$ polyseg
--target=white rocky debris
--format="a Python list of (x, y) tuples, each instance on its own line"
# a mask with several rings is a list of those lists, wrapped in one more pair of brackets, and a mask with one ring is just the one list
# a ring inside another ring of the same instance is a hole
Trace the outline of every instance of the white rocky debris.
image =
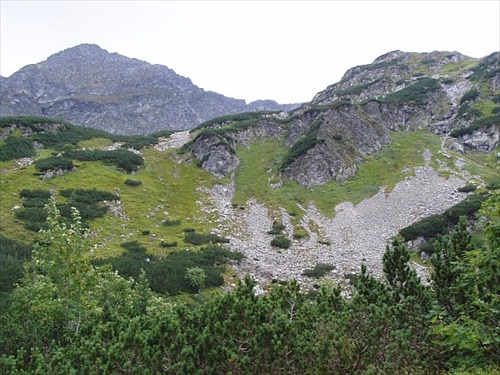
[(174, 133), (168, 137), (163, 137), (159, 138), (158, 144), (154, 146), (156, 150), (160, 151), (164, 151), (171, 148), (178, 148), (190, 141), (190, 135), (189, 131), (183, 131)]
[[(464, 186), (465, 182), (460, 176), (452, 174), (447, 178), (441, 176), (429, 166), (431, 154), (427, 150), (424, 154), (426, 165), (415, 168), (415, 175), (397, 184), (393, 190), (388, 192), (383, 189), (377, 194), (355, 205), (349, 202), (343, 202), (335, 207), (335, 214), (330, 217), (319, 212), (312, 202), (304, 210), (301, 226), (309, 233), (309, 238), (294, 239), (289, 249), (277, 249), (270, 245), (273, 236), (267, 233), (271, 229), (273, 220), (267, 208), (254, 199), (249, 200), (244, 209), (232, 207), (231, 200), (234, 190), (233, 180), (227, 185), (217, 185), (210, 191), (213, 210), (219, 213), (219, 231), (230, 239), (231, 250), (242, 252), (247, 258), (232, 267), (240, 278), (249, 273), (260, 285), (269, 284), (273, 279), (286, 280), (296, 279), (307, 287), (318, 281), (301, 275), (304, 270), (313, 267), (318, 263), (329, 263), (336, 267), (326, 276), (342, 283), (348, 273), (359, 273), (362, 262), (373, 275), (382, 276), (382, 259), (386, 246), (392, 237), (398, 234), (399, 230), (427, 216), (440, 213), (464, 199), (468, 195), (457, 192), (458, 188)], [(285, 234), (292, 240), (293, 230), (290, 218), (284, 209), (277, 213), (285, 226)], [(426, 274), (425, 267), (414, 265), (425, 282)]]

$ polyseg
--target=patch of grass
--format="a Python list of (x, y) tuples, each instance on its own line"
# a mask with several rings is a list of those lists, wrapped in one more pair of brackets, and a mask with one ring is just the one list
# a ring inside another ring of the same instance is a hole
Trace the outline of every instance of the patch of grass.
[(470, 69), (477, 65), (479, 59), (475, 58), (468, 58), (458, 62), (450, 63), (445, 65), (441, 68), (439, 72), (442, 74), (446, 74), (450, 75), (457, 76)]
[[(393, 132), (392, 137), (392, 143), (384, 148), (378, 153), (366, 158), (365, 162), (359, 166), (356, 175), (342, 183), (331, 182), (324, 185), (305, 188), (294, 182), (284, 180), (281, 187), (272, 189), (269, 181), (270, 177), (279, 175), (280, 161), (286, 150), (279, 142), (273, 141), (256, 142), (249, 147), (237, 147), (237, 154), (241, 162), (235, 176), (236, 191), (232, 202), (242, 207), (252, 196), (272, 210), (282, 206), (289, 212), (298, 212), (294, 220), (300, 220), (301, 212), (297, 205), (307, 206), (309, 202), (313, 202), (324, 214), (331, 214), (335, 206), (344, 201), (350, 201), (356, 204), (362, 200), (379, 192), (383, 186), (388, 192), (407, 175), (412, 173), (412, 167), (424, 164), (423, 153), (428, 148), (432, 154), (436, 154), (440, 148), (440, 137), (424, 132)], [(404, 171), (407, 166), (409, 171)]]
[(83, 140), (79, 142), (78, 141), (77, 147), (81, 149), (100, 149), (102, 148), (111, 146), (113, 143), (113, 141), (109, 139), (105, 138), (97, 137), (99, 138), (94, 138), (87, 140)]

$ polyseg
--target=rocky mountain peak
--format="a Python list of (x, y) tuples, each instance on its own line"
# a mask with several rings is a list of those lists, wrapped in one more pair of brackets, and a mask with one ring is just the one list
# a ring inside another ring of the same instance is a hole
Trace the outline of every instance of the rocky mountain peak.
[(109, 52), (94, 44), (82, 44), (59, 52), (49, 57), (46, 61), (26, 66), (7, 78), (2, 78), (2, 86), (0, 90), (0, 115), (5, 116), (33, 115), (60, 118), (74, 124), (92, 127), (120, 134), (146, 134), (165, 129), (179, 130), (192, 129), (204, 121), (220, 116), (234, 113), (261, 110), (289, 110), (297, 105), (281, 105), (269, 99), (248, 104), (243, 100), (230, 98), (214, 92), (206, 91), (193, 84), (189, 78), (181, 76), (166, 66), (157, 65)]

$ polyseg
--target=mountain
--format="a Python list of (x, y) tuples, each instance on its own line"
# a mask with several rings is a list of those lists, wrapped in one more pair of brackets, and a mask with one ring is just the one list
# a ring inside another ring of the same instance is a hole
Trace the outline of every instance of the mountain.
[[(327, 87), (310, 102), (289, 111), (246, 112), (215, 117), (188, 131), (155, 133), (145, 136), (123, 136), (40, 117), (0, 117), (0, 169), (2, 176), (0, 218), (0, 233), (31, 242), (35, 236), (33, 220), (42, 217), (39, 211), (43, 203), (29, 196), (54, 194), (59, 203), (78, 202), (76, 189), (105, 190), (105, 202), (81, 210), (90, 216), (91, 242), (99, 258), (116, 257), (123, 253), (123, 245), (131, 242), (160, 257), (182, 250), (199, 250), (192, 237), (213, 242), (222, 241), (229, 249), (243, 253), (246, 258), (230, 265), (225, 274), (226, 286), (248, 273), (263, 287), (277, 280), (295, 279), (311, 288), (317, 280), (303, 273), (320, 265), (328, 265), (326, 276), (347, 287), (349, 275), (356, 274), (363, 262), (374, 275), (381, 276), (381, 261), (387, 242), (402, 230), (430, 217), (435, 221), (411, 230), (418, 236), (405, 237), (416, 250), (430, 234), (452, 225), (451, 219), (462, 213), (472, 215), (481, 200), (500, 185), (498, 165), (500, 125), (500, 53), (496, 52), (481, 59), (471, 58), (456, 52), (415, 53), (394, 51), (377, 58), (370, 64), (357, 66), (347, 71), (341, 81)], [(423, 277), (426, 273), (426, 265), (414, 264)]]
[(446, 137), (447, 147), (463, 153), (467, 150), (492, 151), (498, 146), (500, 117), (500, 53), (496, 52), (482, 59), (474, 59), (455, 52), (410, 53), (399, 51), (393, 51), (377, 58), (372, 64), (355, 67), (346, 72), (341, 81), (328, 87), (314, 97), (312, 101), (286, 113), (253, 116), (252, 120), (235, 118), (209, 121), (197, 128), (200, 132), (193, 142), (193, 152), (206, 170), (219, 175), (226, 175), (234, 171), (239, 162), (236, 154), (231, 151), (239, 144), (247, 144), (262, 136), (282, 140), (289, 149), (281, 165), (281, 171), (284, 177), (306, 187), (324, 184), (332, 180), (341, 182), (355, 175), (360, 165), (367, 157), (376, 153), (391, 142), (391, 134), (396, 131), (422, 131)]
[(118, 134), (147, 134), (162, 130), (181, 130), (190, 129), (209, 119), (227, 114), (259, 110), (290, 110), (298, 105), (281, 105), (271, 100), (262, 100), (247, 104), (244, 100), (233, 99), (214, 92), (203, 90), (192, 83), (190, 79), (180, 76), (166, 66), (156, 65), (108, 52), (96, 45), (82, 44), (50, 56), (46, 61), (24, 67), (9, 77), (1, 79), (0, 98), (0, 115), (5, 116), (31, 115), (58, 118), (79, 125), (91, 127)]

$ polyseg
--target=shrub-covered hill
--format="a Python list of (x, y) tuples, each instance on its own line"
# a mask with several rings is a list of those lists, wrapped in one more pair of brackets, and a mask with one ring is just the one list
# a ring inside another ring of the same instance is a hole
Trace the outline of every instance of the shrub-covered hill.
[[(340, 287), (327, 283), (318, 286), (317, 290), (305, 294), (297, 282), (275, 283), (265, 295), (257, 295), (255, 282), (248, 276), (232, 290), (222, 294), (200, 297), (191, 306), (181, 302), (171, 303), (151, 291), (142, 272), (136, 282), (121, 277), (108, 268), (91, 264), (84, 254), (88, 249), (86, 232), (76, 216), (68, 225), (62, 221), (53, 202), (48, 207), (48, 227), (33, 251), (33, 260), (27, 263), (22, 280), (0, 307), (0, 373), (13, 374), (49, 373), (54, 374), (203, 374), (226, 373), (253, 374), (401, 374), (498, 374), (500, 362), (500, 342), (498, 333), (500, 280), (498, 274), (500, 215), (500, 197), (497, 192), (485, 201), (480, 214), (483, 221), (471, 231), (482, 240), (473, 242), (465, 220), (461, 219), (455, 230), (436, 243), (431, 286), (424, 284), (409, 263), (410, 255), (406, 246), (397, 238), (388, 245), (383, 257), (383, 279), (376, 278), (368, 273), (365, 264), (351, 279), (353, 288), (349, 297), (344, 296)], [(200, 288), (208, 277), (200, 266), (187, 269), (186, 277), (194, 287)], [(137, 246), (128, 244), (129, 251), (138, 251)]]

